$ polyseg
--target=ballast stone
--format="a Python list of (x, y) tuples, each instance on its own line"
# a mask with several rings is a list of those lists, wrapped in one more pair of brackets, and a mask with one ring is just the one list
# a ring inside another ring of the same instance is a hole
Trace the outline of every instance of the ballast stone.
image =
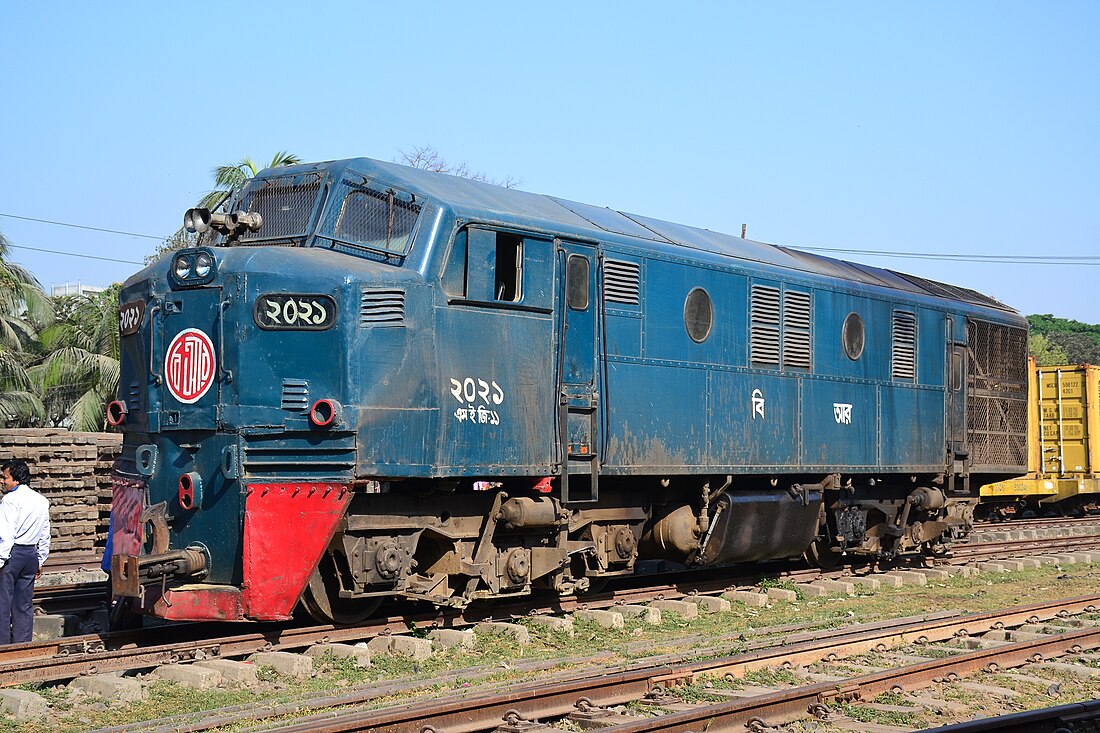
[(667, 611), (678, 614), (684, 620), (692, 620), (698, 618), (699, 613), (699, 609), (697, 605), (685, 601), (673, 600), (654, 600), (649, 603), (649, 605), (659, 609), (663, 612)]
[(711, 596), (689, 596), (684, 599), (689, 603), (695, 605), (700, 613), (713, 613), (726, 612), (731, 610), (731, 605), (728, 599)]
[(525, 620), (532, 625), (537, 626), (552, 631), (564, 633), (571, 637), (575, 635), (573, 618), (541, 615), (530, 616)]
[(97, 697), (124, 702), (136, 702), (145, 699), (148, 693), (144, 686), (136, 679), (106, 674), (92, 675), (75, 678), (70, 684), (71, 688)]
[(218, 687), (222, 681), (222, 675), (218, 670), (190, 665), (170, 664), (157, 667), (154, 671), (156, 677), (162, 680), (169, 681), (191, 689), (200, 690), (206, 690)]
[(249, 658), (255, 665), (272, 668), (277, 673), (287, 677), (302, 679), (309, 677), (313, 673), (312, 658), (304, 655), (278, 651), (274, 652), (257, 652)]
[(411, 658), (417, 661), (422, 661), (431, 657), (432, 651), (432, 640), (401, 635), (388, 635), (374, 637), (368, 641), (367, 646), (371, 654), (389, 654)]
[(14, 689), (6, 690), (0, 690), (0, 711), (18, 721), (31, 721), (40, 720), (48, 716), (48, 704), (44, 697), (36, 693), (30, 691)]
[(903, 585), (923, 586), (927, 585), (927, 578), (922, 572), (906, 570), (896, 570), (888, 574), (894, 574), (901, 578)]
[(474, 648), (476, 644), (476, 639), (473, 632), (469, 631), (453, 629), (433, 629), (428, 633), (428, 638), (434, 643), (445, 649), (456, 648), (461, 648), (465, 649)]
[(258, 684), (258, 680), (256, 668), (254, 664), (225, 659), (210, 659), (193, 662), (191, 666), (213, 669), (219, 672), (225, 682), (249, 686)]
[(1026, 568), (1022, 561), (1014, 560), (999, 560), (998, 562), (1008, 571), (1020, 571)]
[(940, 582), (948, 580), (950, 578), (950, 574), (946, 570), (930, 568), (924, 568), (919, 571), (925, 575), (927, 580)]
[(869, 576), (853, 576), (845, 580), (855, 586), (861, 588), (867, 591), (876, 591), (882, 586), (882, 582), (877, 577)]
[(32, 639), (36, 641), (43, 640), (59, 639), (72, 634), (79, 628), (79, 618), (75, 616), (66, 614), (46, 614), (34, 616), (33, 621)]
[(372, 665), (369, 648), (339, 643), (329, 643), (327, 644), (316, 644), (310, 647), (305, 651), (306, 655), (314, 659), (321, 658), (327, 655), (337, 658), (354, 660), (358, 667), (368, 667)]
[(749, 591), (733, 590), (735, 591), (727, 591), (722, 594), (722, 598), (726, 599), (727, 601), (741, 603), (749, 607), (755, 607), (759, 608), (767, 606), (769, 599), (768, 594)]
[(828, 591), (820, 585), (803, 583), (799, 583), (794, 586), (803, 596), (808, 598), (821, 597), (828, 595)]
[(855, 593), (855, 586), (850, 582), (837, 580), (823, 579), (819, 579), (810, 584), (822, 588), (828, 594), (845, 594), (850, 595)]
[(475, 633), (486, 635), (510, 636), (521, 645), (525, 645), (530, 643), (530, 634), (526, 627), (518, 624), (499, 622), (480, 622), (474, 626)]
[(795, 602), (798, 600), (798, 593), (794, 590), (784, 588), (770, 587), (766, 589), (766, 594), (768, 598), (774, 601)]
[(588, 610), (582, 609), (574, 612), (574, 616), (579, 620), (594, 623), (603, 628), (618, 629), (624, 628), (625, 624), (624, 618), (622, 614), (614, 611), (602, 610)]
[(631, 604), (616, 606), (613, 609), (623, 615), (624, 619), (640, 619), (642, 623), (653, 625), (661, 625), (663, 618), (660, 609), (651, 606)]

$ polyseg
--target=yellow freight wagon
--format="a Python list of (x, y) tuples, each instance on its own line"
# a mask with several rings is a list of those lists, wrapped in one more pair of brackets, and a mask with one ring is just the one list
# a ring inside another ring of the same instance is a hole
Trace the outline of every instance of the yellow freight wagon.
[(1031, 361), (1029, 365), (1028, 429), (1029, 448), (1028, 474), (1020, 478), (983, 486), (980, 491), (984, 508), (994, 513), (1009, 515), (1028, 509), (1069, 514), (1097, 508), (1100, 498), (1100, 365), (1037, 366)]

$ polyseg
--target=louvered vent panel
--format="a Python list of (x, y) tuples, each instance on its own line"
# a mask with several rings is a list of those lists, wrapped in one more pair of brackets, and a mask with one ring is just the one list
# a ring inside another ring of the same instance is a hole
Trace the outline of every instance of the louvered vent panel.
[(775, 365), (780, 365), (780, 293), (778, 289), (766, 286), (754, 285), (751, 289), (750, 315), (751, 319), (750, 338), (750, 360), (755, 363)]
[(751, 290), (751, 318), (753, 322), (778, 326), (780, 322), (780, 294), (778, 289), (766, 286), (754, 285)]
[(789, 367), (809, 369), (812, 363), (811, 350), (811, 297), (809, 293), (794, 291), (786, 291), (783, 295), (783, 366)]
[(891, 376), (895, 379), (915, 379), (916, 339), (916, 319), (914, 314), (906, 312), (897, 311), (893, 313)]
[(296, 411), (305, 411), (309, 406), (309, 402), (308, 381), (299, 379), (284, 379), (282, 382), (280, 409)]
[(404, 291), (391, 289), (363, 289), (361, 299), (359, 325), (364, 327), (369, 326), (404, 326), (405, 296)]
[(756, 363), (778, 365), (780, 352), (780, 330), (776, 327), (753, 325), (751, 329), (751, 360)]
[(604, 264), (604, 301), (636, 305), (640, 303), (640, 267), (637, 263), (613, 260), (607, 259)]
[(808, 369), (811, 367), (811, 345), (809, 332), (795, 331), (784, 331), (783, 338), (783, 366)]
[(127, 408), (129, 412), (140, 412), (142, 409), (142, 401), (141, 403), (142, 394), (141, 385), (137, 382), (132, 382), (130, 386), (128, 399), (127, 400)]

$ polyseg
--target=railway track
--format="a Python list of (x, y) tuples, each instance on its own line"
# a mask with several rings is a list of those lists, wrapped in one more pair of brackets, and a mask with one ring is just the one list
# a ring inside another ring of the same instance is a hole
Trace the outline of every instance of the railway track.
[[(1091, 523), (1078, 519), (1036, 519), (1019, 521), (981, 524), (976, 527), (969, 543), (956, 545), (946, 562), (960, 563), (996, 556), (1017, 547), (1027, 549), (1031, 546), (1039, 548), (1044, 539), (1040, 534), (1060, 530), (1072, 532), (1075, 539), (1066, 537), (1060, 544), (1048, 544), (1046, 552), (1059, 552), (1100, 547), (1100, 522)], [(104, 607), (107, 589), (100, 570), (100, 556), (95, 554), (64, 555), (48, 560), (44, 570), (44, 580), (35, 587), (35, 603), (40, 613), (57, 614), (76, 614), (89, 612)], [(1003, 540), (991, 539), (1001, 533), (1035, 531), (1035, 537), (1016, 540)], [(88, 580), (65, 582), (54, 579), (74, 574), (79, 575), (87, 574)], [(764, 572), (785, 573), (781, 563), (768, 563)], [(751, 584), (751, 577), (731, 577), (727, 575), (728, 582)], [(867, 563), (859, 563), (853, 568), (860, 572)], [(1090, 541), (1090, 535), (1095, 535), (1094, 541)]]
[[(1100, 648), (1100, 622), (1076, 618), (1100, 609), (1100, 594), (976, 614), (946, 613), (817, 631), (762, 630), (751, 638), (732, 635), (712, 647), (692, 650), (682, 655), (640, 659), (629, 665), (608, 667), (594, 664), (500, 691), (488, 683), (449, 694), (438, 693), (440, 680), (366, 685), (339, 693), (300, 698), (282, 705), (261, 704), (103, 729), (102, 733), (193, 731), (253, 724), (293, 712), (302, 715), (290, 725), (263, 728), (287, 733), (371, 731), (461, 733), (550, 730), (548, 724), (564, 719), (619, 733), (662, 731), (771, 730), (775, 725), (810, 717), (837, 723), (845, 718), (840, 709), (862, 704), (875, 705), (873, 698), (886, 691), (908, 696), (913, 706), (949, 706), (947, 702), (919, 696), (916, 692), (939, 682), (960, 683), (974, 673), (1000, 671)], [(743, 684), (746, 675), (764, 669), (789, 669), (798, 684), (787, 687), (762, 687)], [(366, 708), (382, 697), (432, 688), (431, 697), (381, 708)], [(723, 644), (743, 647), (739, 653), (701, 659)], [(459, 671), (464, 680), (478, 675)], [(631, 705), (626, 714), (616, 706)], [(867, 654), (879, 661), (868, 665)]]
[[(621, 587), (577, 597), (534, 597), (484, 608), (475, 605), (463, 611), (434, 610), (410, 614), (401, 610), (354, 627), (283, 624), (174, 624), (120, 633), (86, 634), (0, 648), (0, 686), (63, 680), (90, 673), (126, 671), (204, 658), (239, 657), (265, 650), (296, 651), (320, 643), (356, 642), (415, 629), (468, 628), (482, 621), (508, 621), (530, 615), (558, 615), (583, 610), (609, 609), (616, 606), (642, 604), (655, 600), (672, 600), (699, 595), (716, 595), (729, 590), (757, 587), (763, 577), (791, 584), (807, 584), (823, 580), (850, 582), (857, 577), (850, 566), (828, 571), (771, 562), (740, 570), (741, 574), (732, 576), (727, 569), (622, 578)], [(958, 546), (952, 556), (943, 559), (944, 566), (966, 564), (1012, 556), (1071, 552), (1100, 548), (1099, 536), (1004, 541)], [(35, 598), (42, 608), (101, 607), (105, 598), (102, 583), (85, 586), (55, 586)], [(857, 568), (860, 576), (871, 577), (871, 567)]]
[[(378, 636), (404, 633), (410, 629), (462, 629), (483, 620), (510, 620), (530, 614), (562, 615), (581, 611), (644, 603), (657, 599), (681, 599), (704, 594), (718, 594), (732, 587), (757, 585), (761, 575), (732, 578), (702, 573), (688, 576), (679, 573), (671, 582), (655, 583), (659, 576), (635, 579), (649, 584), (643, 587), (621, 587), (581, 598), (545, 598), (506, 606), (494, 605), (490, 614), (473, 607), (464, 613), (431, 611), (409, 617), (397, 613), (354, 628), (281, 624), (179, 624), (119, 634), (91, 635), (0, 648), (0, 685), (9, 686), (36, 682), (58, 681), (88, 674), (148, 669), (163, 664), (176, 664), (204, 658), (242, 658), (259, 651), (299, 651), (317, 644), (361, 641)], [(701, 638), (691, 641), (692, 655), (722, 656), (732, 649), (760, 649), (805, 642), (836, 643), (838, 631), (798, 627), (737, 634), (725, 639)], [(766, 567), (773, 577), (793, 584), (844, 576), (806, 569), (784, 571), (773, 565)], [(366, 703), (383, 689), (395, 694), (440, 682), (396, 681), (357, 691)], [(279, 709), (268, 702), (260, 711), (246, 709), (238, 713), (246, 718), (266, 715), (265, 710)], [(662, 657), (655, 666), (688, 664), (686, 652), (683, 658)], [(1029, 549), (1038, 552), (1052, 553), (1055, 545), (1030, 542)], [(601, 659), (574, 659), (577, 666), (599, 666)], [(593, 708), (575, 712), (578, 716), (608, 714)], [(300, 710), (315, 703), (299, 700), (289, 705)], [(1064, 549), (1081, 550), (1081, 538), (1073, 538), (1076, 543)], [(164, 728), (174, 730), (204, 730), (189, 723), (186, 728)], [(1019, 541), (1002, 546), (1020, 550)], [(943, 619), (939, 616), (919, 619), (923, 622)], [(519, 729), (528, 724), (516, 718)], [(542, 663), (549, 670), (556, 665)], [(329, 709), (318, 701), (319, 709)], [(351, 705), (346, 701), (331, 705)], [(133, 726), (135, 731), (148, 726)], [(504, 722), (501, 730), (510, 730)]]

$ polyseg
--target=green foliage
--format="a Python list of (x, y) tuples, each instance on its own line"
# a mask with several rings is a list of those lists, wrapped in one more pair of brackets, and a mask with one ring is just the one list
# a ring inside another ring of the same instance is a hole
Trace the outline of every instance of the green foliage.
[(1027, 317), (1031, 327), (1031, 335), (1029, 339), (1029, 351), (1037, 360), (1040, 365), (1083, 364), (1100, 364), (1100, 325), (1083, 323), (1075, 320), (1058, 318), (1048, 314), (1034, 314)]
[(1032, 331), (1028, 338), (1028, 353), (1036, 359), (1036, 363), (1040, 366), (1049, 366), (1064, 365), (1069, 363), (1069, 358), (1064, 348), (1051, 343), (1050, 339), (1046, 335)]
[(38, 356), (38, 329), (52, 318), (51, 305), (40, 285), (28, 271), (9, 260), (10, 248), (8, 240), (0, 232), (0, 427), (32, 424), (44, 417), (44, 406), (32, 388), (32, 381), (27, 369)]
[(65, 296), (54, 299), (59, 318), (41, 332), (40, 342), (45, 352), (44, 358), (29, 370), (32, 381), (45, 406), (49, 423), (81, 431), (103, 431), (108, 429), (105, 420), (105, 405), (117, 395), (119, 376), (118, 298), (120, 286), (116, 284), (101, 293), (84, 296)]
[[(197, 203), (195, 207), (217, 210), (227, 203), (232, 192), (257, 174), (262, 169), (252, 158), (245, 156), (238, 164), (217, 166), (211, 171), (215, 184), (215, 188), (203, 195)], [(188, 232), (181, 226), (177, 231), (167, 238), (143, 261), (147, 265), (176, 250), (196, 246), (199, 240), (199, 234)], [(303, 162), (299, 156), (280, 150), (265, 167), (271, 168), (297, 165)]]
[(158, 260), (163, 256), (169, 253), (177, 250), (198, 245), (199, 235), (196, 233), (189, 233), (182, 227), (174, 233), (155, 248), (154, 252), (144, 259), (144, 263), (148, 265)]

